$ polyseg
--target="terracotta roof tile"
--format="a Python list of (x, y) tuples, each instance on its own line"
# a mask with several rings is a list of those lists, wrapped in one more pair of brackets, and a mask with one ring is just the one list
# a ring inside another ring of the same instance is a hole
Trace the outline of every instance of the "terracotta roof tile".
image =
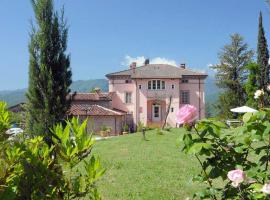
[(189, 69), (185, 69), (178, 67), (166, 64), (149, 64), (140, 67), (136, 67), (134, 72), (132, 69), (130, 69), (126, 70), (108, 74), (106, 75), (108, 78), (114, 76), (129, 76), (132, 78), (181, 78), (187, 76), (200, 76), (206, 78), (207, 74), (199, 72)]
[(95, 105), (79, 104), (72, 104), (70, 110), (70, 115), (79, 116), (120, 116), (126, 114), (123, 112), (112, 110), (108, 108), (103, 107), (99, 105)]
[[(72, 100), (79, 100), (96, 101), (111, 101), (112, 99), (112, 97), (113, 93), (109, 92), (111, 93), (77, 93), (73, 95)], [(71, 93), (70, 95), (72, 95)]]

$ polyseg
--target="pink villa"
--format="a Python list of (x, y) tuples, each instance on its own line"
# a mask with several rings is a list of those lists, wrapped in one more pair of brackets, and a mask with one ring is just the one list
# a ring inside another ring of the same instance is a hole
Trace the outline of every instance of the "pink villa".
[(136, 63), (132, 63), (129, 69), (122, 71), (111, 73), (106, 75), (109, 82), (109, 93), (104, 93), (97, 91), (94, 93), (76, 94), (72, 103), (71, 114), (83, 117), (88, 117), (93, 120), (89, 120), (89, 126), (94, 131), (99, 131), (103, 124), (111, 128), (111, 134), (116, 135), (120, 134), (124, 125), (127, 124), (131, 130), (136, 130), (136, 127), (139, 122), (147, 126), (157, 127), (161, 127), (165, 120), (167, 113), (168, 115), (166, 122), (168, 126), (176, 127), (176, 113), (182, 105), (189, 104), (194, 105), (197, 109), (199, 119), (205, 118), (205, 101), (204, 82), (207, 76), (206, 74), (197, 72), (186, 68), (185, 64), (182, 64), (178, 67), (166, 64), (150, 64), (147, 62), (142, 66), (137, 67)]

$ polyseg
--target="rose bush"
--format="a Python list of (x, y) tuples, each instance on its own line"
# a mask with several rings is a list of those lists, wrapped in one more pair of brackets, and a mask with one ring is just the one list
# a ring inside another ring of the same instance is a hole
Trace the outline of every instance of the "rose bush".
[[(235, 128), (231, 128), (221, 121), (204, 119), (195, 124), (191, 129), (187, 129), (181, 137), (182, 145), (183, 143), (182, 151), (188, 154), (194, 155), (201, 167), (201, 172), (193, 177), (193, 181), (198, 181), (205, 186), (203, 190), (196, 193), (193, 197), (195, 199), (239, 199), (243, 200), (252, 199), (259, 199), (261, 200), (270, 199), (270, 172), (269, 168), (270, 162), (270, 109), (264, 108), (255, 113), (246, 113), (243, 117), (243, 125)], [(216, 180), (222, 180), (222, 184), (221, 182)], [(185, 114), (187, 116), (192, 114)]]

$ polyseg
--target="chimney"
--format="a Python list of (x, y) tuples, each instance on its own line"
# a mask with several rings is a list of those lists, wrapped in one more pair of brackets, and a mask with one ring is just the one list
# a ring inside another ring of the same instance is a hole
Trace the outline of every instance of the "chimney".
[(150, 64), (150, 60), (148, 58), (146, 59), (145, 60), (144, 64), (145, 66), (149, 64)]
[(132, 69), (132, 72), (135, 73), (136, 66), (136, 62), (132, 62), (130, 66), (130, 69)]
[(185, 69), (186, 69), (186, 64), (185, 63), (181, 63), (180, 66), (180, 68)]

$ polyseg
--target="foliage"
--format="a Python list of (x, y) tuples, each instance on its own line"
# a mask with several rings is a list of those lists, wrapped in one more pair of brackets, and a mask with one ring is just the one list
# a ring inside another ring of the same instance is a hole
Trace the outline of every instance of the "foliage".
[(61, 15), (54, 11), (53, 0), (31, 0), (35, 16), (35, 24), (32, 25), (32, 31), (30, 35), (29, 54), (30, 52), (29, 71), (29, 86), (27, 94), (28, 103), (27, 108), (29, 116), (28, 117), (28, 133), (42, 135), (43, 134), (47, 135), (49, 141), (51, 137), (49, 130), (55, 123), (58, 123), (65, 119), (67, 112), (70, 106), (70, 101), (67, 97), (70, 92), (71, 78), (70, 60), (69, 55), (66, 55), (68, 30), (64, 17), (64, 12), (62, 11)]
[[(262, 13), (260, 11), (259, 22), (258, 35), (257, 54), (257, 61), (259, 68), (259, 75), (258, 79), (259, 83), (259, 88), (261, 88), (266, 91), (267, 86), (269, 82), (269, 63), (268, 65), (269, 57), (269, 53), (268, 49), (267, 40), (265, 36), (265, 33), (263, 25)], [(265, 103), (267, 102), (266, 100)]]
[(235, 35), (231, 35), (231, 43), (224, 46), (219, 54), (219, 58), (221, 64), (213, 66), (212, 68), (217, 71), (216, 75), (217, 85), (224, 90), (219, 99), (219, 108), (223, 107), (222, 108), (220, 113), (226, 116), (230, 114), (228, 111), (230, 108), (245, 104), (245, 97), (244, 82), (246, 81), (247, 75), (246, 65), (251, 62), (251, 60), (254, 54), (252, 50), (249, 50), (247, 43), (245, 43), (243, 37), (238, 34), (233, 34)]
[(0, 142), (4, 140), (5, 136), (5, 132), (10, 128), (10, 124), (9, 122), (10, 118), (10, 114), (6, 109), (6, 103), (0, 101)]
[(142, 132), (143, 128), (145, 128), (145, 124), (144, 126), (143, 122), (139, 121), (137, 125), (137, 132)]
[(124, 124), (123, 127), (123, 132), (128, 132), (129, 130), (129, 126), (126, 124)]
[[(0, 162), (1, 166), (0, 173), (0, 199), (78, 199), (86, 196), (90, 199), (98, 199), (100, 198), (95, 185), (96, 180), (105, 172), (101, 168), (99, 159), (90, 155), (94, 142), (91, 135), (90, 137), (86, 130), (86, 119), (81, 125), (78, 118), (74, 118), (70, 121), (67, 121), (65, 128), (60, 124), (56, 125), (51, 131), (59, 139), (54, 139), (55, 145), (49, 146), (45, 143), (43, 138), (39, 136), (28, 138), (20, 142), (4, 139), (0, 141)], [(9, 127), (9, 115), (5, 108), (5, 104), (0, 101), (0, 131), (1, 137)], [(80, 164), (85, 170), (80, 170), (76, 168)]]
[(258, 103), (257, 102), (254, 98), (254, 93), (260, 88), (259, 81), (260, 72), (259, 74), (259, 68), (258, 64), (254, 63), (249, 63), (246, 67), (249, 73), (247, 81), (245, 84), (245, 89), (247, 96), (247, 105), (257, 108), (258, 107)]
[[(193, 131), (186, 131), (182, 138), (183, 144), (183, 152), (194, 155), (201, 166), (201, 172), (193, 178), (194, 181), (205, 182), (208, 184), (203, 191), (197, 192), (193, 198), (206, 199), (267, 199), (269, 198), (268, 194), (262, 192), (263, 185), (269, 182), (270, 178), (269, 164), (270, 156), (270, 112), (269, 108), (253, 114), (252, 113), (248, 113), (243, 116), (244, 125), (236, 128), (228, 129), (225, 124), (218, 121), (203, 120), (196, 124)], [(244, 182), (241, 182), (239, 186), (236, 186), (226, 178), (229, 171), (237, 169), (242, 169), (246, 176)], [(223, 184), (216, 184), (219, 179), (223, 180)]]
[(106, 131), (110, 128), (105, 125), (102, 125), (101, 127), (101, 131)]

